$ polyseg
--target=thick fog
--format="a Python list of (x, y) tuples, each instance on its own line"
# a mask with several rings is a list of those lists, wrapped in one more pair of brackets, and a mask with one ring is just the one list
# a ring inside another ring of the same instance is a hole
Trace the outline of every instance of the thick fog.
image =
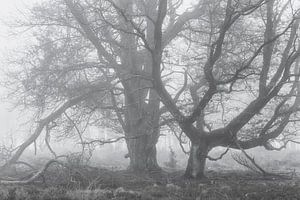
[[(23, 0), (0, 0), (0, 199), (32, 198), (33, 191), (38, 191), (36, 199), (47, 199), (54, 190), (55, 199), (96, 199), (100, 196), (104, 199), (261, 199), (280, 196), (280, 190), (286, 184), (289, 189), (283, 199), (299, 198), (300, 148), (300, 25), (300, 6), (298, 1), (262, 0), (250, 1), (212, 0), (159, 0), (155, 1), (127, 0), (60, 0), (55, 1)], [(59, 186), (62, 191), (57, 198)]]

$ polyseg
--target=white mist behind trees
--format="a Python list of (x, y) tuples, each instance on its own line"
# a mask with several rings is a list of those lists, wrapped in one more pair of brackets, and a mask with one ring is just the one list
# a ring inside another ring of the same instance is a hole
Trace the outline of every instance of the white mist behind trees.
[[(214, 126), (215, 129), (217, 127), (218, 129), (218, 125)], [(250, 102), (245, 102), (248, 103)], [(221, 120), (220, 118), (219, 121)], [(74, 10), (76, 11), (76, 9)], [(171, 91), (170, 93), (172, 93)], [(211, 116), (213, 116), (212, 114)], [(76, 13), (77, 12), (75, 12), (75, 13)], [(79, 17), (80, 19), (80, 16)], [(79, 19), (79, 21), (80, 21), (80, 20)], [(174, 78), (174, 77), (173, 76), (173, 78)], [(181, 81), (182, 81), (182, 80), (181, 79)], [(178, 82), (179, 82), (179, 81), (178, 80)], [(229, 116), (229, 118), (230, 118), (230, 117)], [(100, 131), (101, 131), (101, 130), (100, 129)]]

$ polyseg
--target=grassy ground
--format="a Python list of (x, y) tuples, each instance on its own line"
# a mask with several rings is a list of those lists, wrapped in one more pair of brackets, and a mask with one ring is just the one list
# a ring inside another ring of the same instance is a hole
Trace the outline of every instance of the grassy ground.
[[(66, 163), (68, 167), (54, 164), (45, 172), (44, 176), (40, 178), (34, 183), (25, 185), (0, 185), (0, 200), (97, 200), (205, 200), (277, 200), (284, 199), (289, 200), (300, 199), (300, 168), (299, 151), (281, 154), (271, 155), (254, 153), (257, 163), (269, 172), (281, 173), (285, 173), (285, 177), (279, 176), (272, 176), (264, 177), (251, 171), (243, 170), (243, 167), (233, 162), (230, 155), (217, 162), (209, 162), (207, 168), (207, 175), (208, 179), (199, 181), (184, 179), (182, 168), (178, 168), (176, 172), (155, 172), (147, 175), (143, 174), (137, 175), (118, 168), (97, 168), (79, 164), (73, 161)], [(30, 174), (29, 171), (18, 169), (17, 179), (26, 179), (26, 174)], [(44, 164), (35, 163), (40, 169)], [(221, 152), (217, 152), (213, 157), (217, 157)]]
[(264, 177), (251, 173), (243, 171), (229, 171), (217, 172), (211, 171), (207, 173), (209, 179), (200, 181), (194, 181), (183, 179), (180, 172), (172, 173), (155, 173), (148, 175), (135, 175), (125, 171), (98, 170), (93, 172), (93, 178), (86, 176), (86, 182), (77, 180), (67, 180), (68, 177), (63, 177), (58, 174), (54, 174), (54, 170), (45, 175), (45, 182), (19, 186), (0, 186), (0, 199), (15, 200), (36, 200), (40, 199), (45, 200), (97, 200), (95, 199), (106, 200), (110, 199), (119, 200), (182, 200), (219, 200), (224, 199), (229, 200), (233, 199), (240, 200), (256, 199), (273, 200), (285, 199), (289, 200), (296, 199), (300, 199), (300, 179), (296, 177), (287, 180), (280, 177)]

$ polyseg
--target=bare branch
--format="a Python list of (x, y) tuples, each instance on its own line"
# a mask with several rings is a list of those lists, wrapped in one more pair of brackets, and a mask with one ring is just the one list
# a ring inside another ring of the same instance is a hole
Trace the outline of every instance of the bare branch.
[(4, 168), (8, 167), (16, 162), (22, 154), (24, 150), (36, 140), (39, 136), (46, 125), (53, 121), (66, 111), (69, 108), (73, 106), (86, 99), (90, 95), (95, 92), (98, 92), (103, 90), (103, 88), (99, 88), (95, 90), (92, 90), (80, 96), (74, 98), (67, 101), (60, 107), (56, 110), (43, 119), (42, 119), (37, 122), (37, 126), (33, 134), (23, 143), (22, 144), (15, 153), (5, 165), (0, 168)]
[(207, 155), (207, 158), (212, 161), (216, 161), (222, 159), (224, 155), (225, 156), (227, 154), (230, 149), (229, 147), (221, 154), (220, 155), (220, 156), (216, 158), (213, 158)]

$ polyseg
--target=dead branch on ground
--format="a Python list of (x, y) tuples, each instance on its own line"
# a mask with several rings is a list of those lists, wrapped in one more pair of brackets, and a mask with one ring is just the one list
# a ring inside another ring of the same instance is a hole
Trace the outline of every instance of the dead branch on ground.
[(36, 173), (33, 176), (26, 180), (0, 180), (0, 185), (23, 185), (33, 183), (35, 181), (44, 174), (47, 169), (53, 164), (56, 163), (60, 165), (64, 165), (64, 164), (57, 160), (53, 159), (51, 160), (50, 160), (45, 164), (43, 168), (42, 168)]

